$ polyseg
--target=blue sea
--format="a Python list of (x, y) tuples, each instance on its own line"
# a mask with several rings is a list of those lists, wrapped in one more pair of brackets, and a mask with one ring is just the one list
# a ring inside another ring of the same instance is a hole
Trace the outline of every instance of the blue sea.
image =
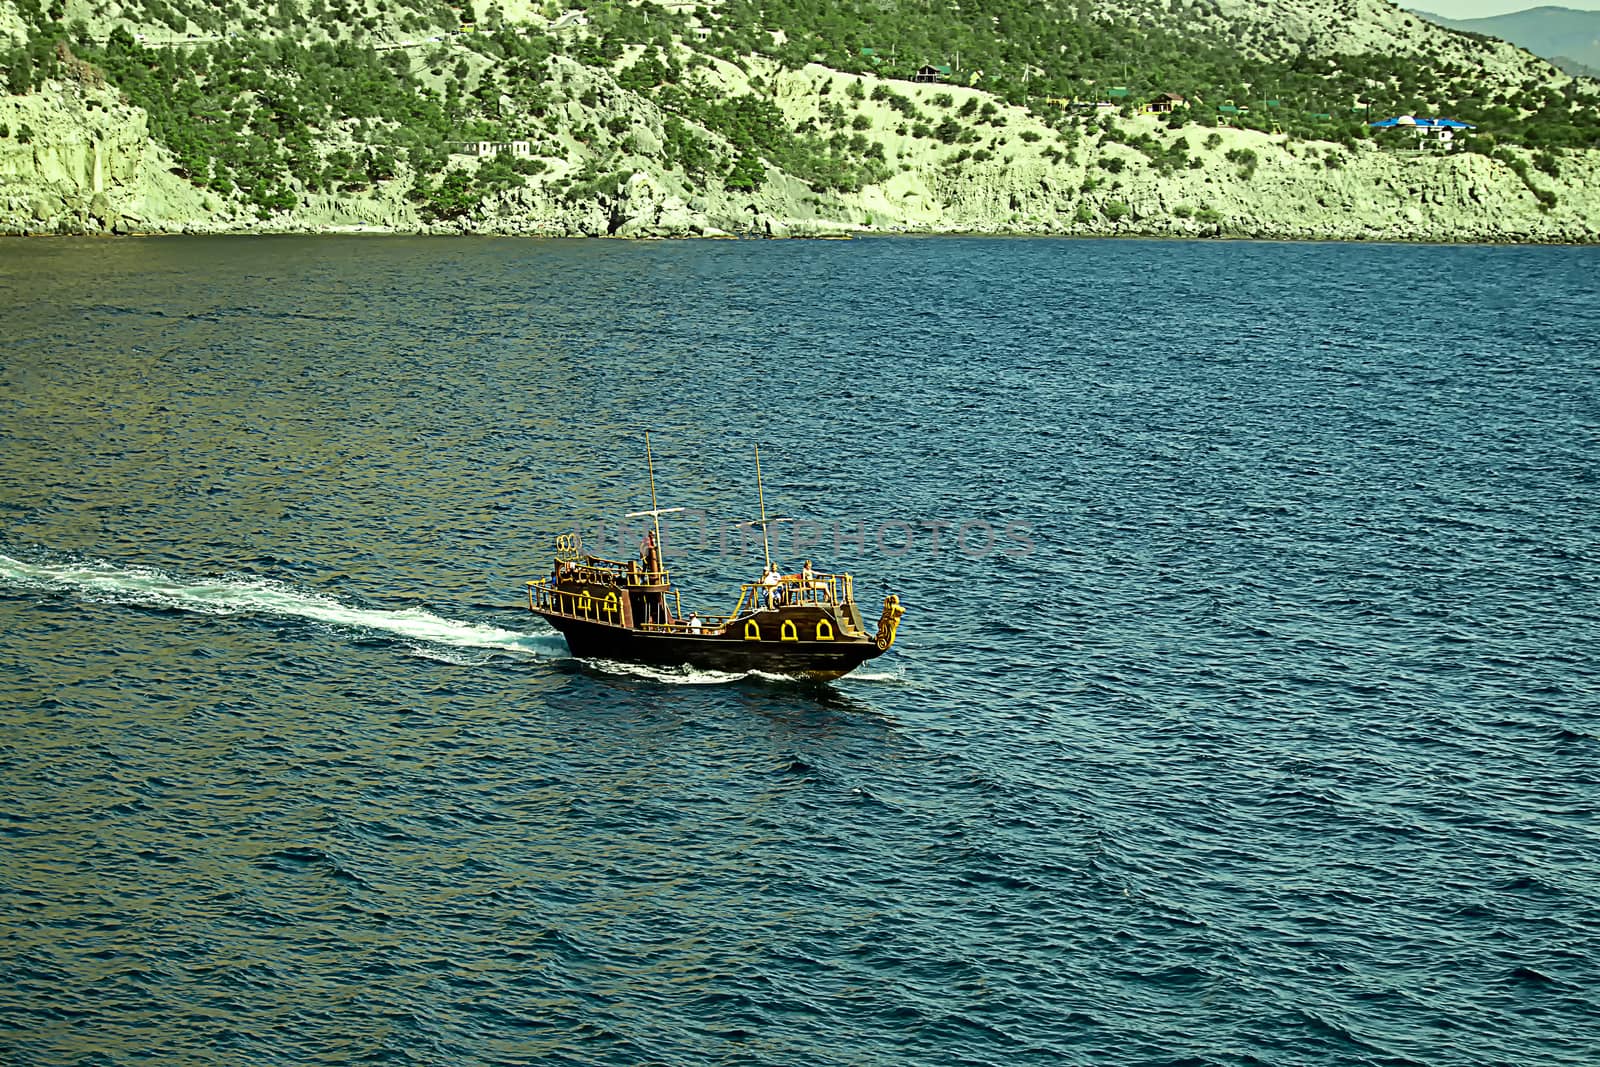
[[(651, 243), (288, 237), (0, 243), (0, 1062), (10, 1064), (1437, 1065), (1600, 1064), (1600, 249), (981, 239)], [(763, 561), (745, 523), (767, 509), (776, 563), (851, 573), (869, 628), (888, 592), (908, 608), (893, 650), (834, 684), (578, 661), (524, 600), (564, 532), (606, 555), (633, 555), (650, 500), (647, 433), (667, 552), (687, 611), (724, 612)]]

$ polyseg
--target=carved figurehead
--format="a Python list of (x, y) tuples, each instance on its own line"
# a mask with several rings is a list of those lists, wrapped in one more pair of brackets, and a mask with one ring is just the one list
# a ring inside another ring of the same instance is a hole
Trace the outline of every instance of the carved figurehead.
[(897, 595), (891, 594), (885, 597), (883, 611), (880, 616), (876, 638), (877, 648), (881, 651), (886, 651), (893, 645), (899, 621), (906, 611), (900, 604)]

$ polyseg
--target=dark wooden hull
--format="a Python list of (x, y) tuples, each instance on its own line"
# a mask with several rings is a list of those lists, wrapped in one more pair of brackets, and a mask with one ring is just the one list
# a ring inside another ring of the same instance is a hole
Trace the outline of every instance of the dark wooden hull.
[(539, 611), (540, 615), (563, 634), (574, 657), (600, 659), (665, 667), (684, 666), (730, 673), (757, 671), (788, 676), (827, 679), (840, 677), (881, 653), (872, 637), (819, 641), (745, 640), (733, 633), (694, 635), (643, 632), (621, 626)]

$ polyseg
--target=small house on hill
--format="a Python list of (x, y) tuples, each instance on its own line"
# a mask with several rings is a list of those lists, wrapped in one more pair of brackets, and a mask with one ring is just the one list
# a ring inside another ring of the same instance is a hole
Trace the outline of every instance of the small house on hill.
[(1154, 113), (1168, 113), (1179, 107), (1186, 107), (1188, 102), (1181, 94), (1170, 92), (1162, 92), (1147, 104), (1147, 110)]
[(1451, 147), (1456, 133), (1476, 129), (1473, 124), (1449, 118), (1420, 118), (1410, 115), (1402, 115), (1367, 124), (1374, 130), (1397, 129), (1408, 130), (1414, 133), (1419, 146), (1429, 143), (1446, 150)]
[(459, 142), (447, 142), (454, 146), (452, 154), (475, 156), (482, 158), (490, 158), (505, 154), (518, 158), (533, 158), (533, 144), (525, 139), (505, 142), (485, 141)]
[(950, 76), (952, 69), (950, 65), (939, 65), (925, 64), (918, 69), (913, 79), (916, 82), (943, 82)]

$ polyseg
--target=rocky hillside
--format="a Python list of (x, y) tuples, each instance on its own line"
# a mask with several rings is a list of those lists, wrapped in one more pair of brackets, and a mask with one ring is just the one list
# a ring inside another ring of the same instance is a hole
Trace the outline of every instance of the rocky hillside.
[[(0, 96), (0, 231), (12, 233), (329, 231), (354, 230), (639, 236), (877, 232), (1125, 233), (1429, 240), (1600, 241), (1600, 85), (1569, 78), (1524, 51), (1431, 26), (1381, 0), (1168, 0), (1158, 8), (1130, 0), (1102, 9), (996, 5), (962, 14), (995, 31), (988, 42), (966, 22), (911, 21), (924, 45), (879, 55), (879, 29), (844, 21), (820, 26), (810, 9), (640, 5), (431, 7), (405, 0), (283, 2), (265, 11), (197, 0), (0, 1), (0, 62), (10, 94)], [(1449, 111), (1480, 126), (1448, 151), (1422, 150), (1411, 128), (1371, 138), (1365, 119), (1403, 108), (1422, 115)], [(1142, 106), (1167, 91), (1184, 97), (1170, 114)], [(938, 81), (910, 80), (927, 63)]]

